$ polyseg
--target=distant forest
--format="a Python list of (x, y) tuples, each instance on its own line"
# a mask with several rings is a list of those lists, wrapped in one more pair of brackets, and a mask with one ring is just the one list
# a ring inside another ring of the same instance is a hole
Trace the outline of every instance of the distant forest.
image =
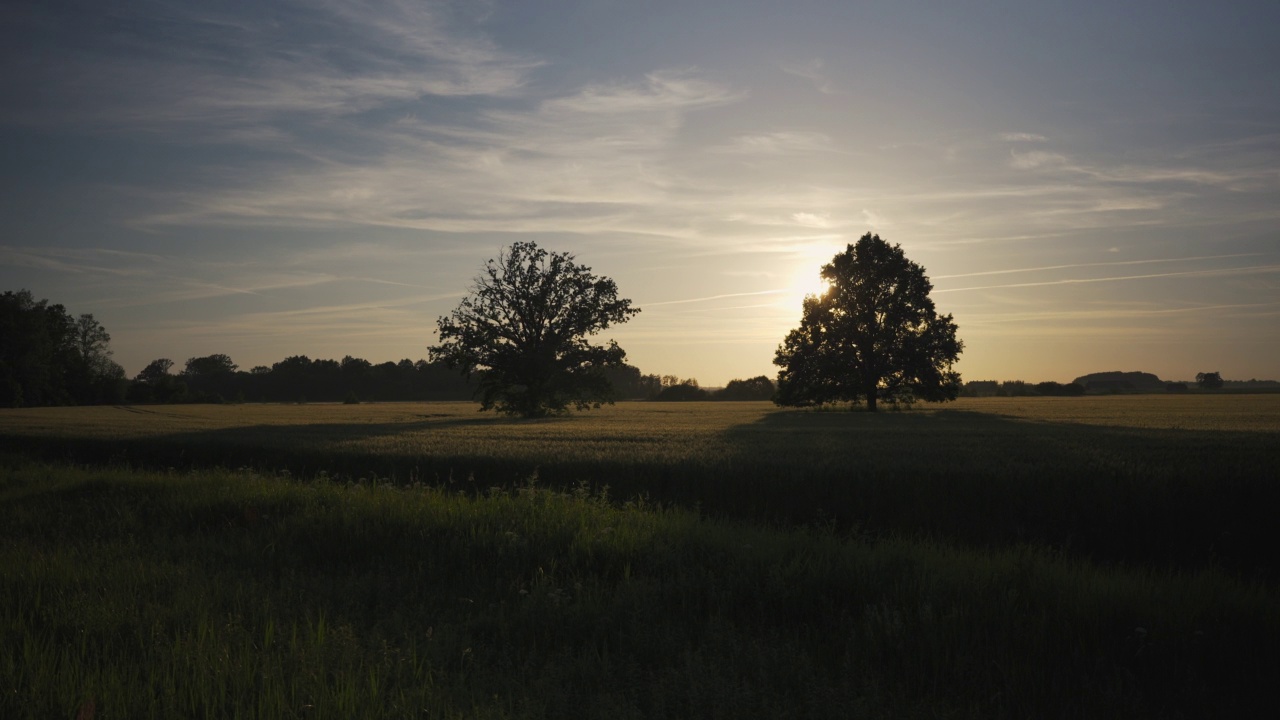
[[(35, 299), (28, 290), (0, 294), (0, 407), (136, 403), (333, 402), (469, 400), (475, 397), (475, 384), (442, 363), (405, 359), (377, 364), (350, 355), (338, 360), (292, 356), (271, 365), (243, 370), (225, 353), (190, 358), (179, 368), (170, 358), (158, 358), (131, 379), (112, 358), (109, 333), (91, 314), (73, 316), (61, 305)], [(1202, 373), (1200, 379), (1215, 379), (1211, 383), (1166, 382), (1147, 372), (1108, 372), (1084, 376), (1071, 383), (1006, 381), (970, 381), (961, 385), (960, 396), (1075, 396), (1087, 394), (1149, 392), (1184, 392), (1192, 389), (1224, 391), (1280, 391), (1277, 381), (1223, 381), (1217, 373)], [(722, 389), (702, 389), (696, 379), (644, 374), (636, 366), (624, 365), (602, 369), (613, 387), (613, 400), (688, 401), (727, 400), (770, 400), (777, 390), (773, 380), (765, 376), (732, 380)]]
[[(468, 400), (474, 397), (476, 384), (442, 363), (405, 359), (377, 364), (350, 355), (338, 360), (292, 356), (271, 365), (242, 370), (226, 353), (190, 358), (179, 368), (170, 358), (155, 359), (133, 378), (128, 378), (122, 367), (111, 359), (110, 334), (90, 313), (74, 317), (61, 305), (35, 299), (28, 290), (0, 294), (0, 407), (136, 403), (333, 402)], [(638, 368), (626, 364), (601, 370), (613, 386), (613, 400), (768, 400), (774, 395), (774, 384), (767, 376), (731, 381), (725, 388), (713, 391), (701, 389), (695, 379), (643, 374)]]
[(1131, 372), (1112, 371), (1088, 374), (1066, 384), (1051, 382), (1030, 383), (1018, 380), (1010, 381), (981, 380), (964, 382), (960, 390), (961, 397), (1080, 396), (1084, 395), (1119, 394), (1183, 393), (1193, 390), (1221, 392), (1280, 392), (1280, 382), (1254, 379), (1243, 381), (1223, 380), (1218, 372), (1199, 373), (1195, 381), (1165, 381), (1151, 373), (1136, 371)]

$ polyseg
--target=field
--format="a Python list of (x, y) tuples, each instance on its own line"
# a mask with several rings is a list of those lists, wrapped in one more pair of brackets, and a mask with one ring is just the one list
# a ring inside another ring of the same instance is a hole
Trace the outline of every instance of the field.
[(625, 404), (560, 418), (526, 422), (476, 412), (472, 404), (159, 406), (0, 410), (0, 717), (72, 717), (88, 708), (104, 717), (1238, 717), (1271, 703), (1270, 683), (1280, 672), (1274, 528), (1280, 501), (1280, 395), (972, 399), (894, 413), (782, 411), (764, 403)]

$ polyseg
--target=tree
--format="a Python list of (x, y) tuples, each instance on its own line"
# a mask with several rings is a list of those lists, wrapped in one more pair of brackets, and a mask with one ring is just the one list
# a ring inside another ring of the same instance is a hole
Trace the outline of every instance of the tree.
[(238, 366), (225, 354), (214, 354), (203, 357), (194, 357), (187, 360), (182, 375), (192, 377), (212, 377), (234, 373)]
[(169, 372), (175, 364), (170, 358), (159, 358), (152, 361), (136, 375), (129, 391), (130, 399), (135, 402), (154, 402), (165, 403), (181, 401), (187, 392), (186, 385)]
[(196, 402), (224, 402), (227, 397), (234, 397), (237, 366), (228, 355), (219, 353), (207, 356), (190, 358), (186, 361), (185, 368), (179, 375), (190, 389), (192, 397)]
[(96, 320), (92, 314), (82, 314), (75, 322), (73, 330), (73, 341), (80, 356), (93, 374), (98, 375), (113, 374), (112, 352), (109, 348), (110, 336), (100, 322)]
[(1219, 372), (1210, 372), (1208, 373), (1202, 372), (1197, 374), (1196, 379), (1197, 385), (1203, 389), (1219, 389), (1223, 387), (1224, 382)]
[(718, 393), (718, 399), (736, 401), (768, 400), (772, 398), (776, 390), (775, 385), (771, 379), (762, 375), (745, 380), (739, 379), (730, 380), (724, 389)]
[(712, 399), (708, 391), (701, 389), (696, 378), (681, 379), (673, 375), (667, 375), (660, 378), (661, 389), (652, 399), (658, 401), (699, 401)]
[(939, 316), (929, 295), (932, 287), (922, 267), (908, 260), (899, 245), (892, 245), (869, 232), (821, 268), (821, 276), (830, 285), (824, 292), (805, 298), (801, 326), (790, 332), (778, 349), (774, 361), (780, 368), (776, 401), (779, 405), (805, 406), (837, 402), (866, 402), (869, 410), (875, 411), (878, 398), (915, 398), (931, 401), (953, 400), (957, 395), (961, 377), (950, 369), (963, 348), (951, 315)]
[(170, 371), (175, 363), (170, 358), (159, 358), (151, 362), (145, 367), (135, 376), (135, 380), (141, 382), (154, 383), (170, 377)]
[(628, 399), (641, 399), (653, 396), (662, 388), (658, 376), (643, 374), (639, 368), (628, 364), (623, 364), (619, 366), (607, 368), (604, 373), (612, 388), (612, 395), (615, 400)]
[(485, 265), (483, 272), (474, 280), (471, 292), (449, 316), (437, 319), (439, 344), (429, 348), (429, 357), (477, 379), (482, 411), (494, 408), (508, 414), (537, 417), (565, 411), (570, 405), (582, 410), (609, 401), (610, 384), (602, 371), (622, 364), (626, 354), (612, 339), (605, 346), (592, 346), (587, 338), (638, 313), (627, 299), (618, 299), (615, 281), (592, 274), (589, 267), (575, 264), (573, 254), (547, 252), (531, 242), (517, 242)]
[(90, 313), (74, 318), (59, 304), (51, 304), (46, 300), (36, 301), (28, 290), (7, 291), (0, 295), (0, 406), (29, 406), (117, 402), (123, 398), (125, 386), (123, 369), (110, 359), (109, 335)]

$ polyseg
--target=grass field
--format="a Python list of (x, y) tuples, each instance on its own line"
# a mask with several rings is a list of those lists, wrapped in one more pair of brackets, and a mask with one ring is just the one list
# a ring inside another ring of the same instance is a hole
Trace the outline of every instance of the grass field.
[(1280, 459), (1280, 395), (969, 399), (943, 406), (884, 413), (780, 411), (765, 403), (627, 404), (567, 417), (529, 422), (476, 413), (472, 404), (297, 405), (58, 408), (0, 411), (0, 717), (74, 717), (90, 703), (99, 717), (1236, 717), (1268, 706), (1280, 663), (1274, 543)]

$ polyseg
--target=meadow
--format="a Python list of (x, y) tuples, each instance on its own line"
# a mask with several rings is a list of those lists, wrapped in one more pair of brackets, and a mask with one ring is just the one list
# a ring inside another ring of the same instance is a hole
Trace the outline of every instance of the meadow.
[(71, 717), (91, 706), (98, 717), (1233, 717), (1268, 706), (1280, 661), (1273, 527), (1280, 500), (1280, 395), (984, 398), (881, 414), (779, 410), (766, 403), (626, 403), (589, 413), (532, 421), (477, 413), (472, 403), (90, 407), (1, 410), (0, 422), (0, 717)]

